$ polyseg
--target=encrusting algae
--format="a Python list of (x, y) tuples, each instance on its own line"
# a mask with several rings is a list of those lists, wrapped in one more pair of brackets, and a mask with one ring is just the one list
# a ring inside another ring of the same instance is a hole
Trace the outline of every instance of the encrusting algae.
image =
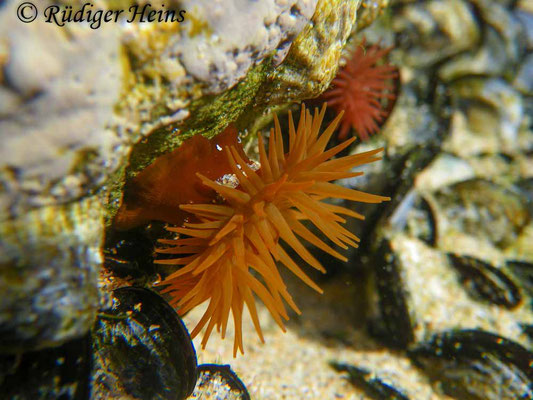
[(261, 299), (281, 329), (285, 331), (283, 319), (288, 320), (284, 300), (296, 313), (300, 312), (287, 290), (276, 265), (277, 260), (317, 292), (322, 292), (289, 255), (282, 245), (281, 241), (292, 248), (301, 259), (316, 269), (325, 272), (323, 267), (301, 242), (301, 238), (343, 261), (348, 260), (305, 226), (308, 220), (327, 238), (342, 248), (357, 247), (358, 237), (343, 227), (346, 215), (363, 220), (363, 216), (347, 208), (325, 202), (326, 198), (337, 198), (367, 203), (379, 203), (390, 199), (343, 187), (331, 182), (340, 179), (361, 176), (363, 172), (350, 172), (355, 167), (379, 160), (379, 149), (353, 155), (331, 159), (356, 139), (352, 138), (326, 151), (326, 146), (342, 117), (342, 113), (320, 134), (320, 129), (326, 108), (325, 104), (320, 113), (316, 109), (314, 117), (303, 105), (297, 129), (289, 112), (289, 151), (285, 152), (279, 120), (274, 118), (275, 125), (270, 134), (268, 155), (260, 135), (259, 140), (260, 167), (256, 172), (249, 166), (235, 146), (227, 146), (224, 150), (232, 172), (240, 182), (237, 188), (224, 186), (201, 174), (196, 174), (206, 187), (216, 191), (225, 201), (221, 204), (185, 204), (179, 208), (198, 220), (167, 229), (180, 235), (177, 239), (159, 241), (168, 247), (155, 249), (159, 253), (180, 255), (173, 259), (158, 259), (155, 263), (183, 266), (160, 283), (163, 293), (168, 293), (172, 298), (171, 303), (182, 315), (208, 300), (208, 308), (190, 335), (194, 337), (207, 325), (202, 342), (204, 348), (215, 325), (224, 339), (231, 310), (235, 327), (234, 356), (239, 349), (243, 354), (242, 322), (243, 310), (246, 304), (260, 339), (264, 341), (255, 305), (254, 295)]
[[(215, 179), (231, 172), (227, 158), (223, 152), (218, 149), (232, 145), (238, 145), (238, 133), (234, 125), (229, 125), (223, 132), (209, 140), (200, 135), (196, 135), (184, 141), (182, 145), (172, 152), (160, 157), (136, 176), (126, 187), (124, 193), (124, 200), (114, 219), (114, 226), (118, 229), (129, 229), (155, 220), (180, 225), (184, 222), (187, 213), (179, 209), (179, 205), (190, 203), (203, 203), (212, 201), (217, 194), (202, 183), (195, 173), (199, 172), (210, 178)], [(241, 156), (248, 160), (242, 148), (238, 146)]]

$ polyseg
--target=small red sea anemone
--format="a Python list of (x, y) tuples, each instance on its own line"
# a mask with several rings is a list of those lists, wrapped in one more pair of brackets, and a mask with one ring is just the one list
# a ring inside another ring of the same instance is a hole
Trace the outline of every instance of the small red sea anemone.
[(259, 337), (263, 339), (254, 300), (255, 295), (264, 303), (281, 329), (285, 331), (283, 319), (288, 319), (284, 301), (296, 312), (300, 312), (287, 290), (278, 270), (277, 261), (281, 263), (317, 292), (322, 291), (305, 273), (282, 246), (282, 242), (293, 249), (300, 258), (317, 270), (324, 271), (323, 267), (302, 243), (301, 238), (343, 261), (347, 259), (309, 230), (303, 222), (310, 221), (327, 238), (342, 248), (357, 247), (358, 238), (344, 227), (345, 215), (363, 220), (363, 216), (347, 208), (325, 202), (326, 198), (337, 198), (367, 203), (379, 203), (390, 198), (366, 193), (343, 187), (331, 182), (339, 179), (360, 176), (363, 172), (352, 172), (352, 168), (381, 159), (376, 155), (381, 149), (334, 159), (331, 158), (347, 147), (355, 137), (326, 151), (326, 146), (343, 114), (339, 115), (321, 134), (320, 128), (326, 109), (325, 104), (320, 113), (316, 111), (314, 117), (303, 107), (297, 129), (289, 113), (289, 150), (285, 152), (279, 120), (275, 117), (275, 127), (270, 134), (268, 153), (260, 136), (259, 143), (260, 169), (256, 171), (250, 168), (235, 146), (226, 147), (225, 152), (232, 171), (239, 181), (240, 187), (231, 188), (218, 183), (201, 174), (197, 175), (206, 187), (215, 191), (225, 200), (224, 204), (195, 204), (181, 205), (180, 209), (193, 215), (196, 221), (167, 229), (179, 234), (179, 238), (159, 241), (169, 247), (157, 249), (158, 253), (177, 254), (177, 258), (156, 260), (160, 264), (183, 266), (160, 283), (165, 286), (161, 291), (172, 295), (171, 303), (183, 314), (208, 300), (207, 310), (192, 332), (192, 338), (206, 327), (202, 343), (203, 348), (215, 326), (224, 338), (231, 311), (235, 327), (234, 356), (239, 349), (243, 353), (242, 325), (243, 309), (246, 303)]
[(395, 91), (399, 72), (395, 66), (387, 64), (379, 64), (379, 61), (391, 51), (392, 47), (383, 49), (376, 45), (365, 47), (366, 40), (364, 38), (362, 43), (357, 46), (351, 58), (347, 61), (345, 66), (340, 70), (327, 91), (323, 93), (320, 99), (325, 101), (338, 112), (346, 111), (342, 120), (338, 139), (345, 139), (351, 127), (355, 130), (358, 136), (363, 140), (368, 139), (370, 135), (376, 132), (389, 114), (394, 104), (396, 97)]

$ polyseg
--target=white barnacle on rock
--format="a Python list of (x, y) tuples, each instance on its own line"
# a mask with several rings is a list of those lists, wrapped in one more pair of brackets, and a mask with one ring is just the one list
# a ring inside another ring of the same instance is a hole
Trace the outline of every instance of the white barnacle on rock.
[(185, 36), (176, 42), (174, 47), (168, 50), (178, 56), (188, 72), (197, 79), (208, 84), (210, 92), (217, 93), (231, 87), (246, 74), (249, 68), (269, 55), (273, 55), (278, 48), (288, 49), (288, 45), (307, 23), (314, 13), (317, 0), (273, 0), (257, 1), (241, 0), (230, 2), (222, 0), (192, 0), (182, 3), (188, 14), (184, 23), (184, 29), (191, 29), (196, 19), (201, 19), (205, 24), (206, 29), (196, 35)]

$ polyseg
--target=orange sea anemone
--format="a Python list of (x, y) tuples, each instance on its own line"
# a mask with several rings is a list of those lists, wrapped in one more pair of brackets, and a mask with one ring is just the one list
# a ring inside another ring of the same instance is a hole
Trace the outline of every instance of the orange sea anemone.
[(279, 326), (285, 331), (283, 319), (288, 319), (284, 301), (296, 312), (300, 312), (287, 290), (278, 270), (277, 260), (317, 292), (322, 291), (304, 272), (287, 252), (281, 242), (291, 247), (305, 263), (323, 272), (322, 266), (299, 240), (303, 239), (341, 260), (347, 259), (310, 231), (303, 221), (310, 221), (327, 238), (342, 248), (356, 247), (359, 238), (343, 227), (346, 215), (363, 220), (363, 216), (347, 208), (325, 202), (325, 198), (338, 198), (367, 203), (380, 203), (388, 198), (346, 188), (331, 182), (339, 179), (360, 176), (363, 172), (351, 172), (352, 168), (381, 159), (376, 155), (381, 149), (334, 159), (330, 159), (347, 147), (354, 138), (325, 151), (326, 146), (343, 114), (339, 115), (320, 135), (320, 128), (325, 112), (325, 104), (320, 113), (316, 111), (314, 117), (303, 106), (297, 130), (289, 113), (289, 150), (285, 153), (279, 121), (274, 117), (275, 126), (270, 135), (268, 155), (260, 135), (259, 144), (260, 170), (252, 170), (233, 145), (225, 148), (228, 161), (240, 184), (237, 189), (224, 186), (202, 175), (197, 174), (205, 186), (214, 190), (225, 200), (225, 204), (193, 204), (179, 206), (182, 210), (194, 215), (198, 221), (167, 230), (180, 234), (176, 240), (159, 240), (170, 247), (157, 249), (158, 253), (177, 254), (178, 258), (156, 260), (158, 264), (182, 265), (180, 269), (168, 276), (160, 285), (167, 286), (161, 291), (172, 295), (171, 303), (183, 314), (208, 300), (208, 308), (190, 335), (194, 337), (207, 325), (202, 342), (204, 348), (214, 326), (224, 338), (231, 310), (235, 327), (234, 356), (239, 349), (243, 353), (242, 324), (243, 308), (246, 303), (259, 337), (263, 339), (253, 296), (262, 300)]
[(345, 111), (338, 138), (345, 139), (351, 127), (363, 141), (368, 139), (370, 135), (378, 131), (380, 126), (388, 116), (395, 102), (399, 72), (396, 66), (388, 64), (379, 64), (380, 60), (390, 52), (392, 47), (382, 49), (377, 44), (365, 48), (365, 38), (362, 43), (357, 46), (352, 56), (338, 73), (330, 87), (320, 98), (325, 101), (338, 112)]

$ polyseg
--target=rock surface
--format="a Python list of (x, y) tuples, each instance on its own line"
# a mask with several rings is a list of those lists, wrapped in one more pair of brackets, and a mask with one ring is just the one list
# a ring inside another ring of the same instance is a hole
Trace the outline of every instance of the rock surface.
[[(121, 199), (124, 180), (134, 175), (158, 156), (178, 147), (185, 137), (197, 134), (213, 136), (232, 122), (245, 126), (260, 118), (268, 107), (318, 95), (334, 76), (342, 49), (354, 24), (358, 2), (346, 0), (327, 1), (309, 0), (158, 1), (152, 2), (152, 8), (184, 9), (186, 18), (180, 23), (127, 23), (126, 18), (92, 29), (89, 23), (68, 23), (63, 26), (45, 22), (45, 9), (51, 2), (38, 3), (39, 15), (33, 23), (22, 23), (17, 17), (18, 1), (4, 2), (0, 9), (0, 138), (3, 144), (0, 150), (0, 260), (2, 266), (0, 289), (7, 294), (0, 303), (0, 323), (10, 323), (4, 335), (6, 339), (19, 338), (16, 351), (56, 345), (83, 334), (93, 322), (98, 305), (96, 278), (101, 264), (101, 246), (105, 222), (110, 221)], [(103, 1), (95, 3), (94, 10), (120, 7)], [(82, 2), (73, 2), (73, 9), (81, 6)], [(129, 4), (119, 5), (128, 11)]]

